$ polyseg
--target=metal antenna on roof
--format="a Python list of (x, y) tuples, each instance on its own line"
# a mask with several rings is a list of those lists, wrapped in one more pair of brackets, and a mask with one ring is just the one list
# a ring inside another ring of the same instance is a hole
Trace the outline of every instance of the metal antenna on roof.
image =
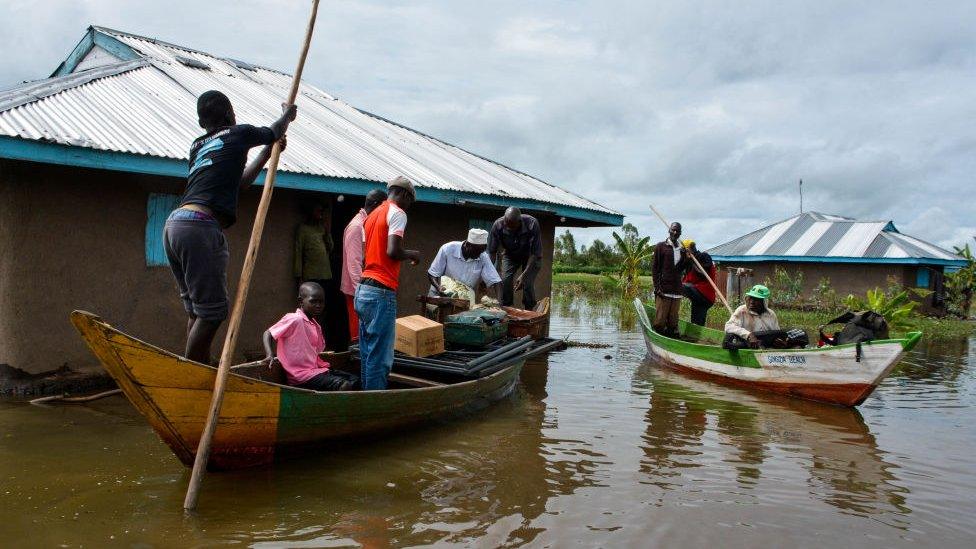
[[(184, 504), (184, 510), (193, 510), (196, 506), (200, 487), (209, 458), (211, 445), (224, 395), (225, 386), (236, 345), (242, 316), (262, 236), (265, 221), (269, 207), (281, 151), (281, 144), (276, 142), (273, 147), (262, 194), (256, 215), (228, 327), (216, 377), (213, 394), (207, 420), (200, 439)], [(312, 8), (302, 48), (286, 104), (290, 105), (295, 103), (298, 93), (304, 66), (310, 45), (319, 4), (319, 0), (312, 0)]]
[(803, 178), (799, 179), (799, 188), (800, 210), (800, 214), (802, 214), (804, 210), (803, 209), (803, 202), (802, 183), (802, 179)]

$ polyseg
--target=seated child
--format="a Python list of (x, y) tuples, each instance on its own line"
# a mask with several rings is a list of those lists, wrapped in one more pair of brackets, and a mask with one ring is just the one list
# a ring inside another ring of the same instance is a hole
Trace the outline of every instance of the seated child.
[[(324, 292), (322, 287), (314, 282), (304, 282), (299, 289), (299, 308), (293, 313), (286, 314), (274, 325), (263, 333), (263, 341), (267, 356), (272, 366), (275, 361), (279, 361), (286, 373), (288, 385), (320, 391), (344, 391), (354, 389), (358, 383), (358, 377), (349, 373), (337, 371), (330, 371), (330, 364), (318, 357), (325, 347), (324, 335), (321, 328), (315, 319), (324, 310)], [(277, 342), (277, 357), (272, 346), (272, 338)]]

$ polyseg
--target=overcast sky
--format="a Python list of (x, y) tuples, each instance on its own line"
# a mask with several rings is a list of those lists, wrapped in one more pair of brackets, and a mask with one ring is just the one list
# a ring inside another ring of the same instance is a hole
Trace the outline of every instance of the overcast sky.
[[(860, 1), (749, 2), (545, 1), (356, 2), (323, 0), (305, 79), (344, 100), (579, 193), (622, 213), (644, 233), (664, 234), (646, 206), (652, 202), (707, 248), (799, 211), (797, 180), (803, 178), (805, 209), (865, 219), (893, 219), (901, 230), (945, 246), (970, 242), (976, 231), (976, 2)], [(3, 0), (0, 13), (0, 87), (48, 76), (80, 39), (88, 24), (98, 24), (292, 72), (310, 2), (278, 0), (195, 1), (71, 0)], [(606, 229), (576, 231), (583, 241), (610, 234)]]

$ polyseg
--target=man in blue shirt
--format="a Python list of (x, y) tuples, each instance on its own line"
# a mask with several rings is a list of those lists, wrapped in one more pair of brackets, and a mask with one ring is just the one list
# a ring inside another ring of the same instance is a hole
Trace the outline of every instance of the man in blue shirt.
[[(190, 147), (188, 181), (179, 207), (170, 214), (164, 228), (164, 246), (188, 316), (185, 355), (188, 359), (203, 363), (209, 363), (211, 343), (219, 327), (228, 314), (227, 283), (226, 271), (229, 254), (223, 230), (236, 222), (239, 193), (251, 185), (270, 157), (273, 142), (280, 140), (284, 147), (284, 136), (290, 122), (296, 118), (295, 105), (286, 106), (281, 117), (269, 127), (257, 127), (238, 123), (230, 100), (222, 92), (210, 90), (198, 98), (197, 108), (200, 125), (206, 133), (195, 140)], [(251, 163), (245, 166), (249, 149), (261, 145), (266, 145)]]

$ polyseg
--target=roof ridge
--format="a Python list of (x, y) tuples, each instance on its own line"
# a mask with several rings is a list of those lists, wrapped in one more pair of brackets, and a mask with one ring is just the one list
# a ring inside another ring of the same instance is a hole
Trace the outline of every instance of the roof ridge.
[[(97, 25), (91, 25), (92, 30), (105, 34), (123, 36), (149, 42), (158, 45), (172, 48), (186, 52), (192, 53), (232, 63), (239, 69), (238, 63), (242, 62), (257, 69), (265, 70), (281, 74), (287, 76), (292, 76), (291, 74), (281, 70), (250, 62), (222, 56), (212, 53), (165, 41), (160, 39), (119, 30)], [(137, 52), (144, 58), (155, 57), (141, 51)]]
[(28, 82), (0, 91), (0, 112), (5, 111), (55, 95), (69, 89), (75, 88), (93, 81), (113, 76), (149, 65), (151, 60), (145, 58), (141, 58), (99, 66), (62, 76), (46, 78)]
[[(206, 55), (212, 57), (216, 57), (215, 55), (188, 47), (168, 42), (155, 38), (141, 35), (129, 32), (98, 25), (90, 25), (93, 30), (107, 34), (121, 35), (147, 41), (156, 44), (162, 45), (189, 52)], [(141, 54), (145, 56), (147, 54)]]

